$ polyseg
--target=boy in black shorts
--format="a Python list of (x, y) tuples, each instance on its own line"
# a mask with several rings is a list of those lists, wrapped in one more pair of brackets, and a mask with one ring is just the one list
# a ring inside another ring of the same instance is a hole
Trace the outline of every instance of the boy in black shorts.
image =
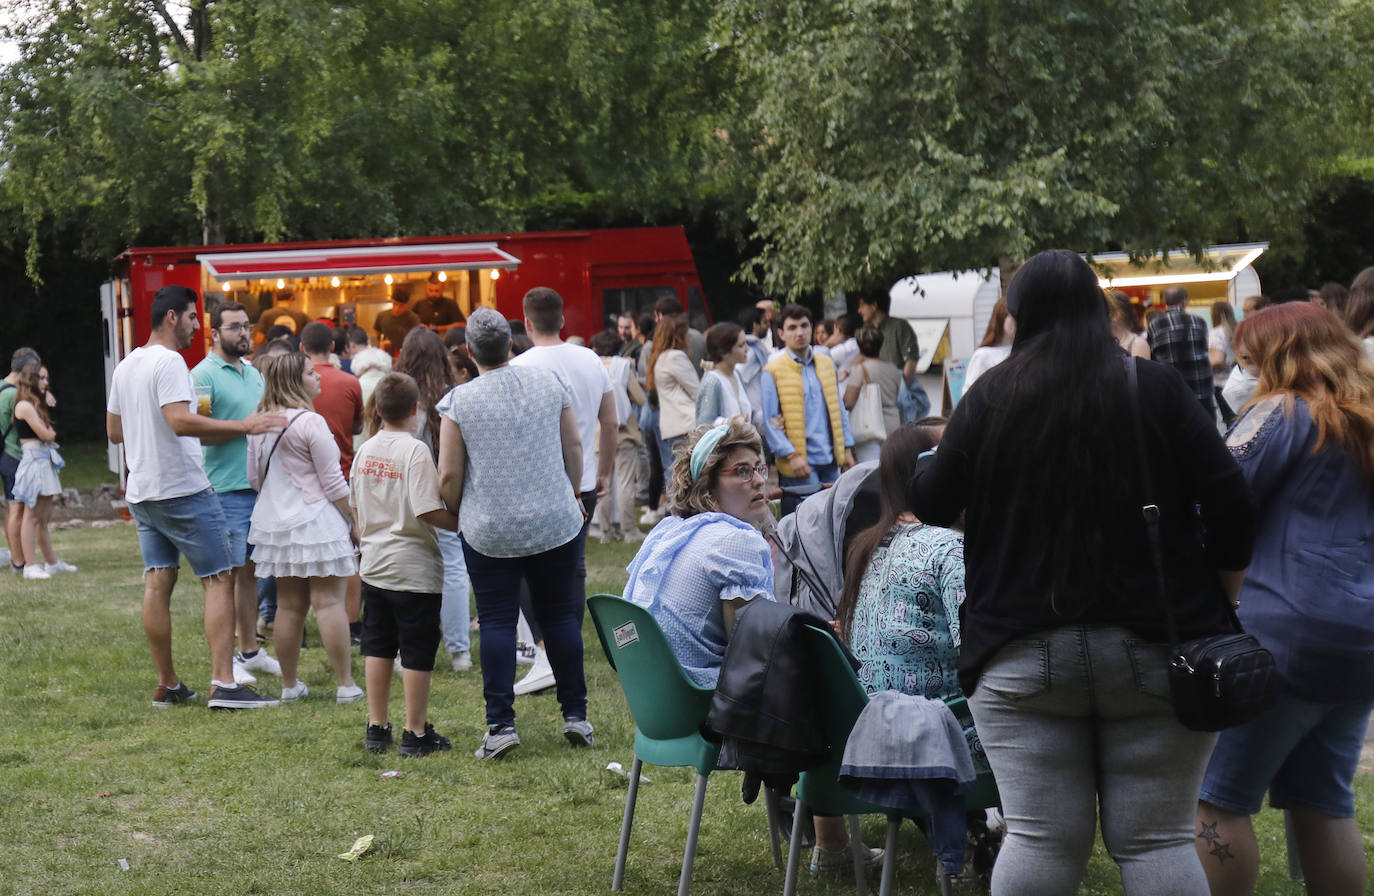
[(360, 648), (364, 658), (369, 714), (364, 747), (374, 752), (385, 752), (393, 741), (387, 714), (393, 663), (399, 651), (402, 669), (405, 721), (399, 752), (402, 756), (419, 757), (450, 748), (450, 740), (437, 734), (426, 719), (431, 679), (441, 634), (440, 619), (443, 561), (433, 527), (457, 530), (457, 518), (442, 505), (436, 466), (428, 448), (411, 434), (420, 394), (413, 378), (394, 372), (379, 380), (372, 397), (384, 428), (361, 446), (354, 459), (350, 481), (350, 501), (356, 512), (361, 544), (361, 573), (365, 614)]

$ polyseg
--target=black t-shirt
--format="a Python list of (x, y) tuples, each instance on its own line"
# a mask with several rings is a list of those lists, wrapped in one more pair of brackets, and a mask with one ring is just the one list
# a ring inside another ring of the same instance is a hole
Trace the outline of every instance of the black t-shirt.
[(412, 310), (420, 323), (426, 326), (443, 326), (452, 324), (463, 323), (465, 319), (455, 301), (447, 297), (441, 296), (435, 299), (425, 298), (421, 299), (413, 306)]
[[(1119, 625), (1154, 643), (1167, 640), (1164, 617), (1157, 600), (1154, 568), (1149, 556), (1139, 502), (1112, 502), (1105, 487), (1087, 528), (1109, 534), (1105, 567), (1113, 570), (1111, 581), (1078, 583), (1082, 592), (1098, 596), (1081, 616), (1068, 620), (1051, 606), (1054, 573), (1024, 537), (1024, 533), (1055, 524), (1060, 508), (1033, 505), (1023, 487), (1041, 465), (1063, 463), (1060, 457), (1031, 457), (1023, 445), (1008, 444), (1001, 452), (978, 453), (995, 406), (982, 379), (958, 404), (936, 454), (918, 462), (907, 496), (918, 519), (937, 525), (949, 525), (967, 510), (965, 542), (966, 598), (961, 613), (960, 682), (965, 694), (972, 694), (984, 665), (1011, 639), (1073, 623)], [(1180, 636), (1184, 640), (1231, 630), (1229, 610), (1216, 570), (1247, 567), (1255, 531), (1255, 509), (1248, 485), (1215, 426), (1176, 371), (1162, 364), (1137, 359), (1143, 437), (1159, 508), (1167, 585)], [(1131, 427), (1128, 403), (1116, 425)], [(1137, 466), (1128, 443), (1131, 470)], [(1066, 445), (1075, 433), (1063, 432)]]
[(420, 321), (413, 311), (407, 308), (401, 315), (395, 315), (389, 307), (379, 312), (374, 323), (374, 330), (391, 342), (393, 352), (398, 352), (407, 333), (416, 326), (420, 326)]

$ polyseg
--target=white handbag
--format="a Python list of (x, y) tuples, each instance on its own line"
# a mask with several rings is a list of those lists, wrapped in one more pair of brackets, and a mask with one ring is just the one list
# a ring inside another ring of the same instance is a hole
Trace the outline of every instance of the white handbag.
[(865, 382), (861, 388), (857, 402), (849, 413), (850, 425), (855, 444), (886, 440), (886, 434), (881, 393), (879, 385), (868, 380), (868, 370), (864, 369)]

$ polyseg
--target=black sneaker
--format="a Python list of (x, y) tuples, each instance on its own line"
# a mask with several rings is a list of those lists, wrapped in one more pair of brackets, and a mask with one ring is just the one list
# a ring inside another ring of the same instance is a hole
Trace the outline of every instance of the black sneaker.
[(217, 686), (213, 687), (207, 705), (211, 709), (232, 710), (250, 709), (277, 706), (281, 703), (278, 699), (261, 695), (246, 685), (238, 685), (233, 687)]
[(368, 724), (366, 731), (364, 745), (367, 750), (376, 753), (384, 753), (390, 748), (393, 742), (393, 736), (390, 724), (384, 726)]
[(430, 723), (426, 723), (423, 735), (417, 735), (408, 729), (404, 730), (398, 751), (401, 756), (408, 757), (423, 757), (437, 751), (446, 751), (452, 748), (450, 740), (438, 734)]
[(175, 688), (160, 685), (156, 687), (152, 701), (154, 707), (164, 708), (186, 703), (196, 698), (197, 694), (182, 682), (178, 682)]

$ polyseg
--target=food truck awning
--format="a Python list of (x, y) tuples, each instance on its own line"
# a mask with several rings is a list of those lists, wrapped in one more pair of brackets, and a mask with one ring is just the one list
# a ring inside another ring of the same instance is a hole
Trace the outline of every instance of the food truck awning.
[(513, 269), (519, 266), (520, 260), (490, 243), (449, 243), (443, 244), (385, 246), (375, 247), (201, 254), (196, 257), (214, 278), (222, 280), (341, 275), (361, 275), (442, 270), (483, 269), (494, 268)]
[(1268, 243), (1213, 245), (1204, 250), (1200, 261), (1184, 249), (1133, 261), (1127, 253), (1117, 252), (1096, 254), (1089, 259), (1099, 274), (1099, 285), (1104, 288), (1230, 281), (1251, 265), (1268, 247)]

